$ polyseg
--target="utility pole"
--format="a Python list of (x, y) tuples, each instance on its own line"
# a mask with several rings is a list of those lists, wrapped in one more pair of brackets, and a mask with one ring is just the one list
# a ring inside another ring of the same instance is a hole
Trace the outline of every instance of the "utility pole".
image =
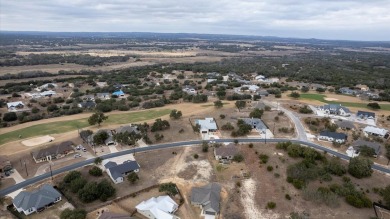
[(50, 163), (49, 167), (50, 169), (51, 179), (53, 182), (53, 177), (51, 165)]
[(27, 177), (28, 176), (28, 172), (26, 162), (24, 161), (25, 168), (26, 172)]
[(23, 170), (23, 166), (21, 158), (20, 161), (21, 167)]
[(266, 129), (264, 135), (265, 133), (265, 144), (267, 144), (266, 131)]

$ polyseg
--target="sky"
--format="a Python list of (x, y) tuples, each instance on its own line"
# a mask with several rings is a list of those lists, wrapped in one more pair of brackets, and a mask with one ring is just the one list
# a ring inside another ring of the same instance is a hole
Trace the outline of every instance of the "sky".
[(0, 31), (41, 31), (64, 32), (152, 32), (175, 33), (201, 33), (250, 35), (307, 38), (376, 41), (390, 41), (390, 0), (92, 0), (0, 0)]

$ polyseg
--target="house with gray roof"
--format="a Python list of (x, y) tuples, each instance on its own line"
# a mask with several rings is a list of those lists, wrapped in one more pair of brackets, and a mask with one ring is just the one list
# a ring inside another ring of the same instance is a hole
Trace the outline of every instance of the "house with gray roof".
[(218, 128), (215, 120), (213, 119), (215, 118), (207, 118), (203, 119), (197, 119), (195, 122), (196, 124), (200, 126), (200, 132), (202, 136), (202, 138), (206, 140), (209, 139), (209, 134), (210, 134), (214, 133), (218, 131)]
[(69, 154), (75, 153), (75, 151), (73, 147), (73, 142), (69, 141), (66, 141), (56, 145), (52, 145), (46, 148), (42, 148), (42, 149), (35, 151), (34, 150), (31, 154), (33, 158), (36, 163), (40, 163), (46, 161), (50, 161), (54, 159), (58, 159), (63, 157)]
[(218, 215), (220, 211), (220, 197), (221, 187), (219, 184), (215, 183), (211, 183), (202, 187), (196, 187), (192, 188), (190, 200), (192, 205), (199, 206), (201, 209), (201, 216), (206, 216), (204, 217), (209, 218), (213, 216), (216, 218)]
[(214, 151), (214, 155), (216, 159), (216, 160), (223, 161), (228, 161), (232, 160), (234, 156), (238, 153), (238, 151), (235, 145), (231, 143), (232, 144), (220, 146), (215, 148)]
[(319, 133), (318, 140), (323, 140), (331, 142), (342, 143), (344, 143), (347, 139), (348, 136), (346, 134), (342, 133), (333, 132), (327, 131), (323, 131)]
[(323, 112), (324, 114), (333, 115), (338, 115), (346, 117), (350, 116), (351, 114), (350, 110), (346, 107), (341, 106), (341, 104), (326, 104), (326, 105), (318, 107), (318, 110)]
[(355, 128), (355, 126), (353, 122), (346, 120), (337, 120), (334, 122), (340, 129), (347, 130), (354, 130)]
[(81, 102), (77, 104), (79, 105), (76, 105), (80, 108), (89, 109), (95, 108), (96, 104), (95, 102), (91, 101), (87, 101), (85, 102)]
[(25, 215), (29, 215), (35, 212), (40, 212), (58, 202), (61, 201), (61, 194), (49, 184), (45, 184), (40, 188), (32, 192), (23, 191), (18, 194), (13, 200), (13, 205), (19, 213), (24, 213)]
[(134, 132), (136, 134), (140, 134), (140, 132), (137, 126), (125, 125), (127, 126), (122, 126), (116, 129), (115, 130), (116, 135), (118, 133), (130, 133)]
[(255, 118), (241, 118), (245, 123), (249, 125), (254, 129), (261, 133), (265, 133), (268, 128), (261, 119)]
[(367, 119), (375, 120), (375, 113), (371, 112), (363, 111), (358, 111), (356, 115), (358, 119), (363, 120), (369, 120)]
[(111, 97), (110, 93), (97, 93), (96, 96), (97, 99), (103, 100), (107, 100), (111, 98)]
[(137, 162), (132, 160), (128, 160), (122, 163), (123, 164), (118, 164), (112, 161), (105, 160), (104, 162), (103, 160), (103, 165), (105, 168), (107, 173), (115, 184), (121, 183), (126, 179), (124, 178), (132, 172), (139, 172), (140, 166)]
[(375, 154), (374, 153), (374, 157), (376, 157), (380, 155), (381, 149), (381, 144), (375, 142), (371, 142), (359, 139), (359, 140), (353, 142), (346, 152), (349, 157), (355, 157), (359, 155), (360, 153), (361, 148), (365, 146), (373, 149)]

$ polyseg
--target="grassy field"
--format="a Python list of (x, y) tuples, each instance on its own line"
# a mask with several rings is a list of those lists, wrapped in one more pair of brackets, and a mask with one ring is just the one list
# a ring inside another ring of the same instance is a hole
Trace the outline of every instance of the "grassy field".
[[(364, 108), (371, 109), (367, 107), (367, 103), (346, 102), (335, 101), (331, 101), (325, 100), (326, 96), (327, 95), (319, 94), (302, 94), (301, 93), (300, 98), (307, 99), (315, 100), (326, 103), (333, 104), (341, 104), (344, 106), (349, 107)], [(390, 104), (381, 104), (380, 102), (379, 106), (380, 105), (382, 110), (390, 111)]]
[[(55, 122), (43, 124), (36, 125), (3, 134), (0, 135), (0, 145), (11, 141), (18, 140), (21, 134), (21, 139), (30, 138), (30, 137), (46, 135), (51, 134), (58, 134), (67, 132), (90, 126), (86, 118), (82, 119), (67, 121)], [(121, 114), (110, 115), (104, 124), (121, 124), (132, 123), (157, 118), (169, 114), (171, 110), (169, 109), (164, 109), (160, 110), (151, 110), (139, 112), (133, 112), (129, 113)]]

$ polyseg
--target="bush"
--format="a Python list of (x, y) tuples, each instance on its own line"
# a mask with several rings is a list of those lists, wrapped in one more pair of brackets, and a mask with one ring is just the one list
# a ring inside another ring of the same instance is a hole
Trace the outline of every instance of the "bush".
[(156, 119), (151, 128), (151, 130), (152, 132), (165, 130), (170, 128), (170, 125), (168, 121), (166, 120)]
[(232, 160), (239, 163), (240, 161), (241, 163), (244, 159), (243, 155), (241, 154), (238, 154), (234, 155), (234, 156)]
[(132, 184), (136, 184), (134, 183), (139, 180), (139, 177), (137, 173), (133, 172), (131, 172), (127, 177), (128, 181)]
[(225, 124), (221, 127), (221, 130), (233, 130), (234, 129), (233, 125), (229, 122)]
[(274, 209), (276, 207), (276, 203), (274, 202), (268, 202), (267, 205), (267, 207), (265, 208), (270, 209)]
[(253, 146), (253, 143), (251, 143), (247, 146), (250, 148), (253, 148), (254, 144)]
[(261, 154), (260, 153), (259, 158), (262, 164), (266, 164), (268, 162), (269, 156), (265, 154)]
[(78, 171), (73, 171), (69, 172), (64, 178), (63, 181), (65, 183), (69, 183), (75, 179), (79, 178), (81, 177), (81, 173)]
[(174, 196), (179, 193), (178, 192), (175, 184), (171, 182), (167, 183), (165, 183), (161, 184), (159, 188), (159, 192), (166, 192), (168, 195), (173, 196)]
[(353, 176), (359, 179), (362, 178), (371, 176), (371, 175), (373, 171), (371, 168), (371, 167), (373, 163), (372, 161), (366, 158), (358, 157), (354, 157), (356, 158), (351, 158), (349, 164), (348, 168), (348, 172)]
[(267, 171), (271, 172), (272, 170), (273, 172), (273, 167), (271, 166), (267, 166)]
[(100, 167), (95, 166), (93, 167), (89, 170), (89, 174), (93, 176), (98, 177), (103, 175), (103, 173), (102, 169), (98, 168)]
[(220, 118), (223, 119), (225, 119), (226, 116), (224, 114), (220, 114)]
[(285, 197), (287, 200), (291, 200), (291, 196), (288, 194), (286, 194)]
[(199, 156), (198, 154), (194, 154), (193, 156), (196, 160), (197, 158), (198, 160)]
[(206, 152), (208, 152), (209, 146), (207, 142), (203, 142), (202, 145), (202, 152), (208, 153)]
[(85, 219), (87, 215), (87, 212), (83, 209), (74, 209), (72, 210), (68, 208), (65, 209), (65, 210), (61, 212), (60, 217), (60, 219)]
[(15, 112), (8, 112), (4, 114), (3, 119), (4, 121), (9, 122), (17, 120), (17, 116)]

